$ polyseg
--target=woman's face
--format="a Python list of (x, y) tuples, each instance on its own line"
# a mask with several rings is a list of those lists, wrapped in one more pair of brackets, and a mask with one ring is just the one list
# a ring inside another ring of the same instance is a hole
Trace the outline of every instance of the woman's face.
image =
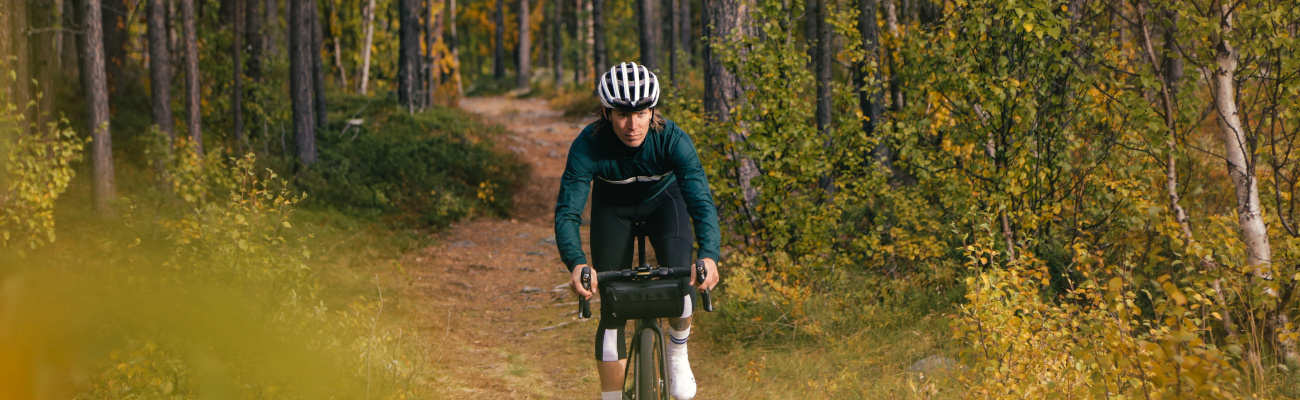
[(607, 111), (607, 116), (611, 123), (614, 131), (619, 140), (627, 146), (633, 148), (640, 147), (644, 140), (648, 131), (653, 114), (653, 110), (649, 109), (631, 112), (611, 109)]

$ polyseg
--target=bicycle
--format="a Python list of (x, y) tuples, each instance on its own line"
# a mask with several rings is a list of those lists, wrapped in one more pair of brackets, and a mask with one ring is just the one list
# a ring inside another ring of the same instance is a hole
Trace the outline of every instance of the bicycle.
[[(632, 343), (628, 352), (628, 360), (624, 376), (624, 398), (634, 400), (669, 399), (670, 376), (667, 372), (663, 333), (658, 320), (667, 316), (646, 318), (629, 318), (636, 320)], [(596, 275), (602, 287), (619, 282), (665, 282), (690, 276), (692, 267), (679, 267), (649, 266), (645, 260), (645, 235), (637, 233), (636, 237), (638, 265), (631, 269), (601, 272)], [(589, 300), (579, 297), (579, 315), (583, 320), (591, 317)], [(709, 290), (699, 290), (701, 300), (704, 311), (713, 312)], [(698, 261), (694, 267), (696, 274), (696, 283), (702, 283), (707, 278), (704, 263)], [(581, 273), (581, 283), (585, 289), (590, 290), (590, 267), (585, 267)], [(602, 307), (611, 306), (611, 301), (606, 299), (602, 289)]]

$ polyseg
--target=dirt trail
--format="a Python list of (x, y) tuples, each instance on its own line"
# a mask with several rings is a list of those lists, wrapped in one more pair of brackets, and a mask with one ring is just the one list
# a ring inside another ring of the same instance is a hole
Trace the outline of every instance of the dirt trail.
[(403, 255), (412, 306), (423, 321), (417, 324), (438, 342), (431, 346), (431, 359), (450, 398), (498, 399), (503, 398), (596, 398), (597, 384), (590, 353), (595, 321), (577, 321), (575, 300), (565, 286), (567, 273), (556, 251), (552, 224), (554, 203), (569, 143), (581, 128), (582, 120), (562, 118), (561, 113), (550, 109), (544, 100), (488, 97), (462, 99), (461, 107), (483, 117), (487, 121), (504, 125), (509, 132), (500, 145), (531, 164), (533, 173), (515, 197), (516, 211), (511, 219), (482, 218), (458, 224), (440, 234), (435, 245)]

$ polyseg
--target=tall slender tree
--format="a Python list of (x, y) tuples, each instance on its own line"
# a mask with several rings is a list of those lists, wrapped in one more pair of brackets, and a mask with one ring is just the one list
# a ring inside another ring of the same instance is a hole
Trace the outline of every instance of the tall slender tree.
[(548, 33), (551, 41), (550, 54), (552, 67), (553, 79), (558, 87), (562, 82), (563, 76), (563, 49), (562, 26), (563, 26), (561, 14), (562, 9), (560, 1), (546, 1), (549, 12), (548, 15)]
[(459, 49), (458, 44), (459, 38), (457, 32), (457, 15), (456, 0), (447, 0), (448, 5), (447, 10), (448, 14), (447, 18), (449, 27), (447, 35), (447, 42), (450, 53), (453, 60), (452, 63), (455, 67), (452, 78), (455, 82), (456, 96), (463, 94), (463, 89), (461, 85)]
[(678, 60), (678, 54), (677, 30), (679, 26), (678, 20), (680, 16), (679, 8), (681, 0), (664, 0), (664, 4), (668, 5), (666, 31), (668, 54), (668, 73), (669, 81), (675, 84), (677, 79), (675, 79)]
[(194, 0), (180, 0), (184, 38), (184, 44), (187, 98), (186, 102), (187, 124), (192, 145), (199, 154), (203, 154), (203, 148), (201, 125), (200, 78), (195, 15)]
[(657, 69), (660, 67), (658, 58), (660, 50), (660, 41), (659, 34), (662, 28), (659, 22), (656, 0), (637, 0), (638, 9), (637, 18), (639, 30), (640, 59), (642, 64), (651, 69)]
[(600, 70), (610, 67), (606, 45), (604, 17), (604, 4), (605, 0), (591, 0), (592, 15), (593, 63), (598, 74)]
[(1206, 76), (1210, 76), (1214, 107), (1217, 113), (1220, 134), (1225, 146), (1225, 158), (1229, 175), (1236, 192), (1236, 209), (1241, 236), (1246, 248), (1246, 265), (1256, 268), (1256, 274), (1271, 279), (1269, 265), (1272, 261), (1267, 229), (1259, 199), (1258, 182), (1254, 173), (1256, 162), (1253, 143), (1241, 121), (1235, 96), (1237, 92), (1235, 75), (1239, 57), (1234, 43), (1229, 40), (1233, 32), (1235, 11), (1232, 4), (1217, 4), (1218, 35), (1215, 39), (1215, 57), (1213, 70), (1204, 71)]
[[(884, 73), (884, 66), (880, 61), (879, 28), (877, 22), (878, 0), (858, 0), (860, 11), (857, 23), (864, 54), (863, 59), (856, 64), (855, 74), (859, 105), (859, 109), (864, 117), (862, 124), (862, 131), (868, 135), (876, 135), (878, 125), (882, 123), (884, 94), (881, 78)], [(891, 152), (887, 143), (879, 142), (872, 151), (874, 157), (886, 171), (892, 171)]]
[(319, 129), (326, 127), (327, 107), (325, 95), (323, 64), (322, 60), (323, 38), (323, 28), (317, 0), (311, 0), (306, 3), (307, 16), (310, 20), (311, 37), (309, 53), (311, 60), (311, 73), (313, 89), (313, 104), (315, 109), (314, 116), (316, 120), (315, 127)]
[(417, 107), (416, 88), (417, 88), (420, 39), (419, 35), (418, 5), (417, 0), (400, 0), (399, 7), (399, 41), (398, 94), (399, 102), (411, 113)]
[(85, 42), (83, 59), (84, 63), (83, 69), (85, 89), (89, 97), (87, 104), (89, 117), (88, 121), (92, 139), (92, 156), (93, 180), (92, 191), (94, 207), (101, 214), (110, 212), (110, 202), (116, 197), (114, 168), (112, 156), (112, 147), (103, 41), (101, 25), (102, 21), (100, 0), (86, 0), (83, 17)]
[(244, 46), (247, 53), (246, 74), (252, 82), (260, 82), (261, 78), (264, 49), (263, 14), (264, 7), (260, 5), (260, 0), (245, 0), (245, 16)]
[[(731, 123), (731, 113), (744, 99), (741, 83), (734, 72), (729, 70), (713, 49), (731, 45), (752, 34), (748, 13), (752, 0), (716, 0), (704, 9), (704, 30), (706, 42), (704, 49), (705, 70), (704, 79), (704, 110), (712, 120), (725, 124)], [(751, 223), (756, 220), (755, 207), (759, 193), (753, 182), (760, 172), (755, 161), (744, 153), (747, 133), (742, 125), (728, 133), (729, 140), (732, 144), (730, 157), (736, 162), (736, 175), (742, 196), (742, 211)]]
[(362, 55), (362, 62), (358, 92), (363, 95), (367, 95), (370, 68), (371, 50), (373, 42), (375, 5), (375, 0), (368, 0), (367, 5), (363, 11), (364, 17), (364, 39), (361, 47)]
[(148, 21), (147, 28), (149, 51), (149, 64), (151, 76), (152, 114), (155, 126), (163, 133), (167, 135), (169, 147), (175, 141), (175, 129), (172, 115), (170, 91), (172, 74), (171, 69), (171, 58), (168, 47), (168, 26), (166, 18), (166, 8), (163, 0), (150, 0), (148, 7)]
[(529, 82), (531, 75), (531, 48), (529, 13), (529, 0), (518, 0), (518, 18), (519, 26), (517, 60), (517, 77), (516, 86), (521, 89), (529, 87)]
[(493, 63), (493, 77), (499, 80), (505, 78), (504, 51), (504, 10), (505, 6), (503, 0), (495, 0), (494, 20)]
[(314, 97), (314, 86), (311, 75), (312, 63), (311, 58), (312, 28), (309, 13), (311, 0), (289, 0), (289, 29), (290, 83), (296, 153), (301, 164), (309, 166), (315, 162), (317, 157), (315, 134)]
[[(272, 55), (278, 53), (279, 39), (279, 34), (283, 31), (279, 25), (280, 17), (278, 16), (280, 0), (265, 0), (265, 25), (266, 32), (264, 46), (264, 54)], [(291, 3), (298, 0), (285, 0), (290, 3), (286, 6), (291, 9), (294, 5)]]
[(571, 8), (567, 14), (569, 35), (572, 39), (573, 75), (573, 80), (575, 84), (581, 82), (583, 69), (586, 62), (584, 45), (581, 32), (583, 31), (582, 24), (582, 0), (574, 0), (571, 2), (565, 1)]
[(693, 66), (695, 65), (694, 40), (692, 29), (692, 25), (691, 0), (674, 0), (681, 4), (677, 7), (679, 15), (675, 31), (678, 36), (671, 40), (679, 40), (678, 49), (687, 56), (686, 61)]
[[(826, 0), (813, 0), (810, 2), (816, 5), (810, 20), (815, 26), (816, 37), (813, 41), (815, 45), (813, 50), (816, 82), (816, 123), (819, 134), (823, 140), (823, 148), (828, 153), (834, 151), (831, 121), (832, 114), (831, 91), (832, 70), (831, 49), (831, 28), (828, 19)], [(833, 169), (825, 174), (820, 180), (821, 187), (828, 195), (834, 192)]]
[(237, 149), (241, 150), (245, 147), (243, 101), (243, 37), (245, 17), (245, 0), (234, 0), (233, 18), (234, 22), (234, 33), (232, 43), (232, 63), (233, 67), (232, 76), (233, 84), (231, 108), (233, 112), (233, 132)]

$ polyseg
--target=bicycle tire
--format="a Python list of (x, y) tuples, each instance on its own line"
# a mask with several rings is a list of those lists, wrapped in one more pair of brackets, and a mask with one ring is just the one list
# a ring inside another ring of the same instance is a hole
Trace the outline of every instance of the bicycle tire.
[(663, 393), (659, 378), (656, 352), (657, 348), (656, 344), (655, 329), (640, 329), (637, 334), (638, 348), (636, 371), (636, 391), (638, 400), (660, 399)]

